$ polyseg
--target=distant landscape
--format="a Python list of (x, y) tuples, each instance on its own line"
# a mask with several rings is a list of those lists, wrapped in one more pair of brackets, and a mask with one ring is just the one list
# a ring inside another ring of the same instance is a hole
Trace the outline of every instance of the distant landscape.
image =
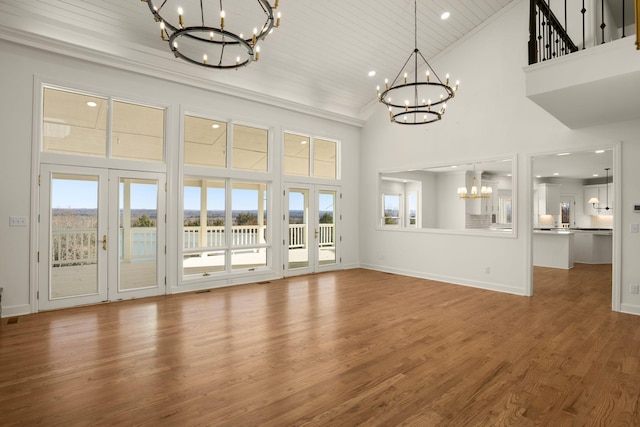
[[(52, 210), (52, 228), (57, 229), (72, 229), (95, 228), (97, 224), (97, 209), (64, 209), (56, 208)], [(148, 209), (131, 209), (131, 223), (140, 226), (155, 226), (157, 219), (157, 214), (156, 210)], [(212, 210), (207, 212), (208, 223), (212, 224), (213, 222), (224, 223), (225, 215), (225, 211), (217, 210)], [(200, 216), (200, 210), (184, 210), (184, 224), (199, 222)], [(251, 218), (257, 218), (258, 212), (255, 210), (240, 210), (232, 212), (232, 217), (235, 224), (238, 217)], [(299, 224), (303, 223), (304, 211), (300, 210), (289, 211), (290, 224)], [(321, 211), (319, 216), (325, 218), (325, 222), (331, 222), (333, 218), (333, 212), (329, 211)], [(267, 217), (266, 211), (264, 216)]]

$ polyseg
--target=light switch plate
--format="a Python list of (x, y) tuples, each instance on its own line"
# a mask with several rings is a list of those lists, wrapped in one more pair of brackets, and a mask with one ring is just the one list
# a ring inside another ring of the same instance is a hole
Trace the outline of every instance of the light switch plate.
[(23, 216), (10, 216), (9, 226), (12, 227), (26, 227), (27, 225), (27, 218)]
[(630, 224), (630, 232), (633, 233), (639, 233), (640, 229), (640, 225), (638, 224)]

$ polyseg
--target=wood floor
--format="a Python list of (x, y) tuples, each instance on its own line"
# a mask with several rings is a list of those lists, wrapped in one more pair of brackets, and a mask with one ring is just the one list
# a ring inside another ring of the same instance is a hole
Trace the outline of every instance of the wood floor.
[(611, 426), (640, 425), (640, 317), (611, 312), (611, 266), (576, 265), (571, 271), (535, 268), (535, 297), (527, 298), (359, 269), (278, 280), (268, 283), (50, 312), (2, 320), (0, 328), (0, 425), (73, 426), (77, 425), (212, 426), (346, 426), (365, 425), (466, 426)]

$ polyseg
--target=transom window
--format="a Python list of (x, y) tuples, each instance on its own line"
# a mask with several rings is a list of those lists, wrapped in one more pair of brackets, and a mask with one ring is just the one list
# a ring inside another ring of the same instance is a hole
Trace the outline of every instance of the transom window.
[[(109, 98), (59, 89), (44, 87), (42, 138), (42, 148), (43, 152), (100, 157), (162, 162), (164, 158), (164, 129), (165, 113), (164, 109), (127, 102), (113, 100)], [(111, 141), (107, 137), (109, 128), (111, 132)], [(109, 121), (109, 108), (113, 110)]]
[(317, 138), (294, 133), (284, 133), (284, 171), (285, 175), (290, 175), (311, 177), (333, 179), (338, 179), (337, 166), (338, 143), (327, 139)]

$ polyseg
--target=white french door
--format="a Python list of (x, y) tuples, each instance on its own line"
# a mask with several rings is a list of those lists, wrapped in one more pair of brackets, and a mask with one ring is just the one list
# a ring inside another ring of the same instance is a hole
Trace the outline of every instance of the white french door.
[(339, 205), (340, 197), (340, 187), (290, 183), (285, 185), (284, 198), (285, 208), (284, 223), (284, 274), (288, 276), (306, 274), (328, 270), (334, 270), (340, 268), (340, 235), (338, 231), (340, 215)]
[(38, 310), (54, 309), (101, 302), (157, 295), (165, 293), (165, 180), (163, 174), (144, 172), (47, 165), (41, 165), (38, 268)]

